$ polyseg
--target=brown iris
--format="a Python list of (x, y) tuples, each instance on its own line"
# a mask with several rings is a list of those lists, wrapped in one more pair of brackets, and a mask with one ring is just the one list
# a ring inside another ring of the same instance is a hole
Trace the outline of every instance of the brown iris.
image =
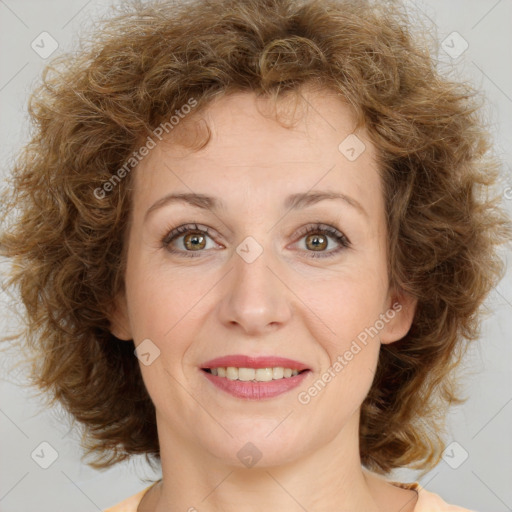
[(203, 249), (205, 245), (205, 237), (203, 233), (197, 232), (191, 232), (186, 234), (183, 238), (185, 247), (188, 249)]
[(327, 237), (323, 235), (315, 234), (311, 234), (306, 237), (306, 247), (311, 248), (308, 244), (309, 241), (312, 241), (312, 249), (316, 251), (317, 250), (325, 249), (327, 245)]

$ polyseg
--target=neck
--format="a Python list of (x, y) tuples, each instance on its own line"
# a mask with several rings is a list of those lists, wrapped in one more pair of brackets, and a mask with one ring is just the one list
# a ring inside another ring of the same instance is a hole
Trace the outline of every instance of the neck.
[[(298, 449), (299, 457), (277, 465), (255, 465), (249, 468), (227, 462), (204, 451), (194, 441), (184, 437), (177, 442), (176, 433), (168, 431), (162, 421), (158, 422), (162, 467), (162, 484), (154, 487), (158, 489), (151, 498), (152, 507), (146, 509), (156, 512), (183, 510), (194, 512), (233, 512), (241, 510), (252, 512), (264, 510), (284, 510), (291, 512), (303, 512), (307, 510), (346, 510), (370, 512), (378, 512), (379, 508), (372, 493), (367, 476), (360, 463), (358, 438), (359, 415), (355, 414), (344, 428), (331, 440), (308, 452), (302, 452)], [(141, 502), (140, 512), (145, 512)]]

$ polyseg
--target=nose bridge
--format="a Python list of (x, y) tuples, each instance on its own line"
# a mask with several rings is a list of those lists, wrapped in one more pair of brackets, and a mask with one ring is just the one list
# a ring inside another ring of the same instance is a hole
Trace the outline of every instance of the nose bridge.
[(254, 334), (265, 331), (287, 321), (290, 315), (290, 309), (286, 288), (276, 275), (278, 265), (271, 252), (271, 242), (265, 248), (253, 237), (247, 236), (237, 247), (232, 259), (233, 267), (221, 310), (222, 321), (227, 324), (237, 324), (248, 333)]

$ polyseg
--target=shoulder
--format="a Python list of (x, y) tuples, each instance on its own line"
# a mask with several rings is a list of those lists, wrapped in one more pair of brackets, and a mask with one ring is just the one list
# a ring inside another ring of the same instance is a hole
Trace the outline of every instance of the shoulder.
[(135, 494), (127, 498), (114, 506), (104, 510), (103, 512), (137, 512), (138, 505), (139, 505), (144, 495), (148, 492), (150, 488), (154, 486), (158, 482), (156, 482)]
[(417, 491), (418, 495), (418, 499), (413, 512), (479, 512), (474, 510), (464, 508), (446, 503), (438, 494), (428, 491), (417, 482), (407, 483), (389, 482), (396, 486)]

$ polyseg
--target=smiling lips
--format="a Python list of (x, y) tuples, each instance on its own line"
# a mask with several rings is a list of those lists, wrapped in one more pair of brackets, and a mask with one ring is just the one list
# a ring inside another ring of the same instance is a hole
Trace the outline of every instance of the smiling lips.
[(253, 357), (241, 355), (233, 355), (214, 359), (207, 362), (200, 366), (203, 374), (212, 384), (238, 398), (253, 400), (258, 400), (275, 397), (299, 385), (305, 377), (311, 370), (302, 363), (290, 359), (272, 356), (260, 357)]

